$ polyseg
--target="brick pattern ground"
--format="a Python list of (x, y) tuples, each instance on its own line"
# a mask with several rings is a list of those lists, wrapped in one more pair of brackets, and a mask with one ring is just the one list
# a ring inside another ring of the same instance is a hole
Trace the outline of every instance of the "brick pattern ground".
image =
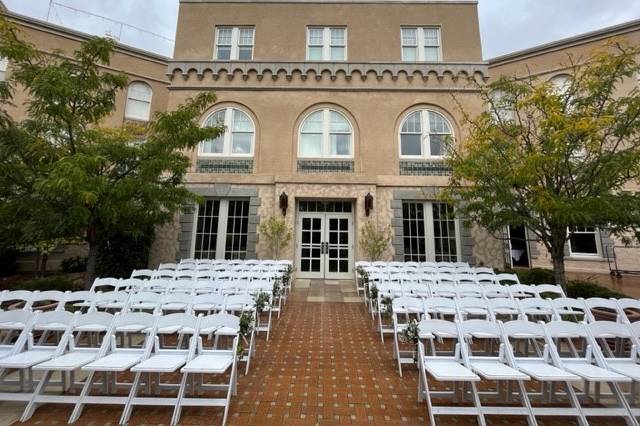
[[(428, 424), (426, 405), (417, 401), (417, 372), (415, 367), (405, 366), (403, 378), (398, 377), (391, 353), (391, 338), (387, 337), (383, 346), (362, 303), (310, 303), (293, 299), (288, 303), (281, 319), (277, 320), (269, 342), (260, 335), (257, 354), (248, 376), (240, 375), (238, 396), (233, 398), (228, 425), (419, 425)], [(122, 410), (121, 406), (91, 406), (86, 408), (78, 424), (87, 425), (116, 425)], [(38, 409), (34, 416), (27, 424), (42, 425), (66, 424), (72, 408), (68, 406), (46, 405)], [(134, 410), (130, 425), (145, 425), (168, 424), (171, 417), (171, 408), (141, 407)], [(221, 408), (188, 408), (183, 411), (181, 425), (203, 425), (220, 424), (222, 413)], [(440, 417), (440, 425), (475, 424), (475, 418)], [(495, 417), (489, 420), (491, 425), (518, 425), (527, 423), (517, 418)], [(569, 419), (551, 419), (539, 423), (565, 425), (576, 424)], [(610, 419), (604, 419), (597, 424), (618, 424)]]

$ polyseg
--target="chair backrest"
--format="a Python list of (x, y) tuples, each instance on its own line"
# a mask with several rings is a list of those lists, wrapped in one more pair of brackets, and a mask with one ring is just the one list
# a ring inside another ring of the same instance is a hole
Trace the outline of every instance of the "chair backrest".
[[(437, 267), (440, 268), (450, 268), (455, 270), (456, 266), (457, 265), (453, 262), (436, 262)], [(462, 266), (466, 266), (464, 265), (459, 265)], [(465, 265), (468, 266), (468, 264)]]
[(511, 274), (504, 273), (496, 275), (496, 281), (500, 284), (520, 284), (519, 277), (515, 274)]
[(476, 284), (478, 283), (475, 274), (467, 273), (458, 273), (455, 275), (455, 279), (458, 284)]
[(153, 278), (158, 279), (174, 280), (176, 273), (174, 269), (166, 269), (162, 270), (158, 270), (155, 274)]
[(134, 269), (131, 274), (129, 278), (144, 278), (149, 279), (153, 277), (156, 272), (155, 270), (147, 269)]
[(142, 303), (159, 303), (162, 297), (162, 295), (156, 292), (148, 291), (143, 291), (138, 293), (134, 293), (129, 300), (129, 304)]
[(583, 300), (562, 297), (550, 301), (550, 304), (555, 313), (556, 320), (560, 320), (564, 314), (570, 314), (575, 315), (577, 311), (586, 317), (588, 308)]
[(408, 283), (402, 285), (403, 291), (403, 295), (413, 297), (428, 297), (432, 294), (430, 288), (426, 285), (419, 283)]
[(194, 280), (195, 277), (197, 272), (194, 270), (177, 270), (174, 275), (174, 279), (177, 280)]
[(480, 272), (476, 272), (475, 277), (478, 283), (487, 285), (490, 284), (498, 284), (496, 280), (496, 275), (493, 273)]
[(537, 292), (534, 288), (534, 286), (522, 284), (515, 284), (508, 287), (512, 297), (519, 298), (525, 298), (529, 296), (537, 297)]
[(393, 299), (392, 304), (392, 309), (394, 313), (419, 313), (423, 312), (424, 305), (422, 299), (414, 297), (408, 297), (404, 296)]
[(481, 298), (483, 295), (483, 289), (481, 285), (475, 284), (459, 284), (456, 288), (456, 293), (458, 298), (465, 297), (472, 297)]
[(174, 333), (193, 333), (196, 328), (198, 319), (196, 316), (186, 313), (179, 312), (161, 316), (158, 318), (157, 327), (159, 329), (173, 328)]
[(77, 302), (91, 302), (95, 300), (97, 293), (90, 291), (75, 291), (73, 292), (69, 292), (65, 293), (65, 299), (64, 304), (72, 303)]
[(121, 281), (122, 286), (125, 290), (132, 291), (138, 291), (142, 289), (147, 285), (148, 281), (137, 278), (129, 278)]
[(548, 333), (551, 338), (583, 338), (587, 336), (587, 331), (582, 323), (576, 323), (568, 321), (552, 321), (545, 324), (544, 328), (545, 327)]
[(236, 316), (225, 313), (219, 313), (217, 314), (209, 315), (202, 318), (201, 322), (200, 327), (203, 330), (211, 328), (220, 328), (222, 327), (234, 329), (239, 331), (240, 327), (240, 318)]
[(3, 294), (3, 302), (10, 302), (19, 303), (24, 302), (23, 309), (29, 309), (33, 299), (35, 293), (31, 291), (25, 290), (14, 290), (12, 291), (8, 291)]
[(432, 338), (437, 336), (442, 337), (447, 337), (458, 338), (458, 332), (456, 324), (454, 322), (434, 319), (427, 319), (419, 322), (418, 325), (418, 333), (421, 338)]
[(459, 322), (460, 329), (464, 337), (483, 338), (499, 338), (502, 336), (502, 332), (498, 323), (491, 321), (479, 319), (473, 319)]
[(484, 274), (495, 275), (495, 273), (493, 269), (488, 267), (476, 267), (474, 268), (476, 275), (480, 274)]
[(158, 271), (169, 270), (175, 270), (177, 266), (177, 264), (173, 263), (161, 263), (158, 267)]
[(457, 286), (452, 284), (437, 284), (439, 285), (432, 286), (431, 289), (432, 294), (437, 297), (457, 297)]
[(225, 305), (225, 309), (228, 311), (232, 310), (235, 311), (245, 311), (252, 310), (255, 306), (255, 300), (249, 295), (232, 295), (227, 298)]
[(511, 298), (511, 294), (509, 291), (509, 287), (496, 284), (491, 284), (482, 286), (483, 296), (486, 298)]
[(458, 266), (460, 267), (456, 267), (456, 273), (459, 274), (468, 274), (475, 275), (475, 271), (474, 269), (467, 266)]
[(542, 309), (550, 311), (551, 309), (551, 305), (549, 301), (545, 299), (537, 298), (528, 298), (524, 299), (517, 300), (522, 309)]
[(38, 302), (54, 302), (57, 307), (66, 300), (67, 294), (63, 292), (54, 290), (49, 290), (41, 292), (38, 291), (34, 292), (32, 298), (30, 307), (32, 310), (38, 306)]
[(114, 319), (114, 315), (106, 312), (90, 312), (88, 313), (75, 315), (74, 328), (90, 326), (96, 330), (105, 331), (108, 329)]
[(480, 298), (472, 297), (463, 297), (465, 298), (460, 298), (456, 300), (456, 302), (458, 309), (463, 311), (470, 308), (477, 309), (482, 309), (488, 311), (488, 304), (486, 300)]
[(534, 290), (536, 291), (538, 297), (543, 297), (548, 294), (561, 297), (566, 297), (565, 293), (561, 286), (557, 285), (549, 284), (539, 284), (534, 286)]
[(451, 309), (456, 310), (456, 302), (452, 299), (447, 298), (443, 297), (431, 297), (433, 298), (423, 299), (423, 302), (425, 310), (436, 309)]
[(177, 279), (174, 281), (169, 281), (167, 288), (167, 293), (188, 293), (190, 294), (193, 290), (196, 281), (184, 279)]
[(0, 311), (0, 330), (2, 330), (4, 325), (9, 327), (10, 329), (14, 329), (16, 324), (26, 324), (32, 319), (34, 315), (39, 315), (31, 312), (27, 310), (10, 310), (8, 311)]
[(503, 323), (503, 330), (506, 337), (511, 338), (519, 339), (542, 338), (545, 336), (544, 331), (541, 325), (534, 322), (523, 320), (516, 320)]
[(588, 308), (588, 314), (590, 322), (594, 322), (596, 318), (592, 310), (598, 310), (610, 313), (612, 316), (615, 312), (616, 320), (620, 320), (621, 318), (619, 307), (615, 299), (608, 299), (595, 297), (593, 298), (584, 299), (584, 302)]
[(72, 324), (76, 315), (69, 312), (63, 311), (49, 311), (38, 314), (34, 322), (34, 328), (38, 328), (43, 325), (58, 324), (69, 326)]
[(456, 271), (455, 267), (451, 266), (439, 266), (438, 269), (438, 274), (442, 276), (443, 275), (448, 275), (455, 276), (456, 272)]

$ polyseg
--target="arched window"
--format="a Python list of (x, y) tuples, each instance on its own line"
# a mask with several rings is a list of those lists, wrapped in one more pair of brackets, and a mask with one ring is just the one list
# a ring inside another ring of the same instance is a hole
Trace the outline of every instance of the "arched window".
[(446, 153), (446, 138), (453, 137), (452, 128), (447, 119), (441, 113), (426, 109), (414, 111), (407, 116), (402, 123), (400, 133), (400, 156), (417, 158), (436, 157), (436, 158), (443, 157)]
[(205, 121), (204, 126), (210, 127), (223, 125), (226, 131), (215, 139), (203, 141), (200, 145), (200, 155), (221, 156), (252, 156), (254, 151), (255, 127), (253, 122), (249, 115), (239, 109), (231, 107), (227, 107), (213, 112)]
[(555, 93), (562, 96), (566, 94), (571, 87), (572, 81), (572, 77), (567, 74), (561, 74), (553, 77), (549, 80)]
[(134, 82), (129, 85), (127, 96), (127, 101), (125, 111), (125, 118), (127, 119), (143, 121), (148, 121), (150, 117), (152, 94), (152, 89), (148, 84), (140, 82)]
[(301, 125), (299, 135), (298, 156), (301, 158), (328, 158), (353, 157), (353, 130), (350, 122), (342, 113), (328, 108), (324, 108), (315, 111), (306, 116)]
[(504, 91), (500, 90), (495, 90), (490, 93), (491, 100), (493, 103), (492, 111), (491, 111), (493, 118), (497, 121), (513, 121), (515, 117), (515, 112), (513, 108), (513, 103), (505, 93)]
[(8, 61), (6, 58), (2, 57), (0, 57), (0, 81), (5, 81), (6, 77), (6, 73), (8, 65)]

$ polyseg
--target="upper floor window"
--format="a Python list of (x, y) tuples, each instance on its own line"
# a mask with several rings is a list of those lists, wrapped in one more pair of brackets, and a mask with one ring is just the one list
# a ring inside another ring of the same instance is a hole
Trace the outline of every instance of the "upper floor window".
[(152, 89), (148, 84), (141, 82), (133, 82), (128, 86), (127, 101), (125, 111), (125, 119), (144, 121), (148, 121), (150, 117), (152, 94)]
[(255, 30), (254, 27), (216, 27), (216, 36), (215, 51), (214, 55), (217, 60), (246, 60), (248, 61), (253, 59), (254, 37)]
[(0, 57), (0, 81), (5, 81), (6, 77), (6, 73), (8, 65), (8, 61), (6, 58)]
[(438, 62), (442, 60), (440, 27), (401, 27), (402, 61), (413, 62)]
[(558, 95), (563, 96), (570, 90), (573, 81), (571, 76), (566, 74), (561, 74), (553, 77), (549, 80), (552, 86), (553, 91)]
[(490, 106), (492, 117), (495, 121), (509, 122), (515, 120), (515, 114), (513, 102), (509, 98), (506, 93), (501, 90), (495, 90), (490, 93), (491, 102), (493, 102), (493, 106)]
[(313, 112), (304, 119), (300, 128), (299, 139), (298, 156), (302, 158), (347, 158), (353, 156), (353, 130), (349, 121), (342, 113), (328, 108), (324, 108)]
[(316, 61), (344, 61), (347, 57), (347, 32), (345, 27), (309, 27), (307, 35), (307, 60)]
[(203, 156), (252, 156), (254, 151), (255, 131), (255, 127), (253, 122), (249, 115), (239, 109), (228, 107), (216, 111), (209, 116), (203, 126), (225, 126), (225, 132), (214, 139), (203, 141), (200, 145), (199, 154)]
[(600, 256), (601, 254), (599, 232), (596, 227), (588, 226), (577, 226), (569, 229), (569, 242), (570, 254), (573, 256)]
[(420, 157), (443, 157), (446, 153), (446, 138), (453, 137), (452, 128), (447, 119), (439, 113), (431, 110), (424, 109), (410, 113), (403, 121), (400, 132), (400, 156), (417, 158)]

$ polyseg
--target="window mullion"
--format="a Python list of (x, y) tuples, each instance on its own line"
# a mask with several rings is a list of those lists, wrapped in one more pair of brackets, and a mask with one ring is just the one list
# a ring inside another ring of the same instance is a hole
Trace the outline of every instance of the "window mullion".
[(436, 258), (435, 253), (435, 236), (433, 222), (433, 204), (429, 202), (425, 202), (423, 207), (424, 211), (425, 229), (425, 235), (426, 241), (425, 246), (427, 251), (426, 256), (427, 261), (435, 261)]
[(421, 110), (421, 128), (423, 132), (421, 136), (422, 146), (422, 157), (431, 157), (430, 146), (430, 123), (428, 118), (428, 114), (429, 114), (428, 110)]
[(424, 30), (422, 27), (418, 27), (416, 32), (417, 38), (416, 42), (417, 52), (417, 57), (418, 61), (423, 61), (425, 60), (424, 53)]
[(323, 33), (323, 60), (329, 60), (331, 56), (330, 55), (331, 35), (331, 31), (330, 27), (325, 27)]
[(224, 122), (225, 128), (225, 132), (223, 140), (223, 154), (226, 156), (231, 156), (232, 131), (233, 127), (232, 128), (233, 120), (233, 109), (228, 107), (225, 111), (225, 118)]
[(225, 250), (226, 236), (228, 216), (228, 212), (229, 200), (225, 199), (221, 199), (219, 204), (218, 223), (218, 228), (216, 244), (216, 259), (225, 259)]
[(231, 51), (230, 58), (233, 60), (237, 60), (239, 56), (239, 36), (240, 30), (237, 26), (232, 29)]
[(322, 137), (323, 145), (323, 155), (325, 158), (330, 156), (330, 126), (329, 121), (330, 119), (329, 110), (324, 108), (323, 113), (323, 127), (322, 131), (323, 135)]

